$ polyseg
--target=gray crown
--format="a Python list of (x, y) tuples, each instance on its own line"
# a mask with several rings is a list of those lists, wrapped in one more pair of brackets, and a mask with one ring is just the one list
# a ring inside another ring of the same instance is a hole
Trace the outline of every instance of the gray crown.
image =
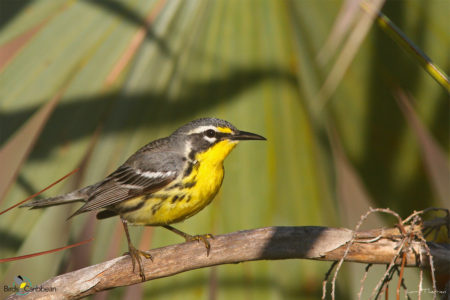
[(224, 120), (216, 118), (201, 118), (192, 121), (177, 129), (172, 135), (181, 135), (185, 134), (189, 132), (193, 129), (202, 126), (206, 126), (211, 125), (219, 127), (226, 127), (231, 129), (235, 132), (239, 132), (237, 131), (239, 130), (230, 123)]

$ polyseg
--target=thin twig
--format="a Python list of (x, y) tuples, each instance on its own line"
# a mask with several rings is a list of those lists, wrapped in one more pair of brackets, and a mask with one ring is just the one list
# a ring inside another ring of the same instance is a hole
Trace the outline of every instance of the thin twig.
[(389, 272), (388, 276), (384, 279), (380, 288), (376, 296), (375, 295), (375, 299), (378, 299), (378, 296), (382, 293), (384, 293), (385, 297), (386, 300), (390, 299), (389, 298), (389, 283), (391, 282), (392, 278), (395, 273), (396, 269), (395, 265), (394, 267), (389, 270)]
[[(421, 232), (416, 232), (415, 235), (416, 238), (419, 239), (423, 247), (426, 251), (429, 261), (429, 263), (431, 271), (432, 282), (433, 288), (433, 299), (436, 299), (437, 291), (436, 283), (434, 266), (433, 262), (433, 258), (430, 252), (428, 247), (427, 242)], [(449, 210), (445, 209), (435, 208), (429, 208), (422, 211), (425, 212), (423, 213), (430, 211), (444, 211), (447, 213), (447, 217), (449, 213)], [(422, 224), (422, 221), (419, 214), (413, 214), (414, 216), (412, 223), (412, 224), (421, 222)]]
[(403, 277), (406, 260), (406, 252), (403, 252), (402, 257), (402, 262), (400, 271), (399, 276), (397, 288), (396, 293), (397, 300), (400, 300), (400, 293), (401, 285), (403, 281)]
[[(344, 254), (340, 260), (333, 277), (332, 284), (332, 299), (334, 300), (335, 298), (335, 284), (337, 276), (338, 273), (350, 249), (354, 242), (357, 235), (357, 233), (359, 229), (362, 225), (365, 220), (372, 214), (376, 212), (381, 212), (390, 214), (394, 216), (398, 219), (399, 226), (402, 232), (402, 233), (406, 231), (405, 230), (402, 224), (402, 222), (401, 218), (397, 213), (393, 211), (388, 208), (377, 208), (373, 209), (372, 207), (369, 207), (369, 211), (365, 213), (365, 214), (361, 216), (360, 220), (356, 226), (353, 233), (352, 239), (348, 242), (346, 250)], [(375, 239), (377, 238), (376, 236)]]
[(347, 246), (343, 256), (342, 257), (339, 261), (338, 265), (333, 276), (332, 283), (332, 300), (336, 299), (335, 298), (335, 284), (337, 276), (338, 273), (344, 261), (347, 256), (352, 245), (356, 237), (357, 232), (362, 225), (363, 223), (372, 212), (373, 214), (373, 209), (370, 207), (368, 212), (362, 216), (361, 217), (353, 232), (352, 238), (351, 239), (347, 244)]
[[(401, 286), (404, 290), (405, 292), (405, 296), (407, 299), (411, 299), (408, 293), (408, 291), (407, 287), (405, 283), (404, 276), (401, 281), (399, 282), (401, 282)], [(399, 273), (398, 269), (397, 267), (397, 272)]]
[(432, 283), (433, 289), (433, 300), (435, 300), (437, 296), (437, 289), (436, 282), (434, 265), (433, 261), (433, 257), (431, 254), (431, 252), (425, 240), (423, 238), (423, 246), (426, 250), (429, 261), (429, 265), (431, 270)]
[(51, 188), (55, 185), (62, 181), (68, 177), (75, 173), (80, 169), (77, 168), (62, 177), (46, 187), (38, 192), (17, 203), (6, 209), (2, 211), (0, 211), (0, 215), (5, 213), (14, 208), (20, 205), (37, 196), (41, 194)]
[(329, 276), (334, 268), (338, 262), (336, 261), (332, 263), (329, 269), (325, 275), (325, 277), (322, 284), (322, 299), (325, 299), (326, 297), (326, 287), (328, 280)]
[(34, 257), (52, 253), (80, 246), (90, 242), (94, 239), (92, 238), (85, 240), (77, 243), (61, 247), (53, 249), (35, 253), (19, 256), (1, 259), (0, 258), (0, 263), (2, 263), (20, 260), (26, 259)]
[[(390, 273), (395, 265), (395, 261), (396, 261), (400, 254), (403, 250), (403, 245), (404, 247), (405, 240), (402, 240), (401, 243), (400, 247), (398, 248), (397, 252), (393, 257), (389, 265), (388, 266), (386, 271), (373, 290), (373, 291), (370, 296), (369, 299), (372, 299), (375, 295), (376, 294), (378, 295)], [(376, 296), (375, 299), (377, 298)]]
[(423, 277), (423, 268), (420, 268), (419, 277), (419, 281), (418, 296), (418, 300), (421, 300), (422, 289)]
[(448, 209), (442, 208), (430, 207), (420, 211), (414, 211), (411, 215), (404, 219), (402, 223), (405, 224), (407, 223), (414, 217), (425, 214), (431, 211), (442, 211), (446, 213), (447, 217), (450, 215), (450, 211)]
[(361, 298), (364, 286), (364, 283), (367, 278), (369, 269), (370, 269), (373, 264), (368, 264), (365, 269), (365, 272), (363, 278), (361, 280), (361, 285), (360, 290), (358, 294), (358, 299), (360, 300)]

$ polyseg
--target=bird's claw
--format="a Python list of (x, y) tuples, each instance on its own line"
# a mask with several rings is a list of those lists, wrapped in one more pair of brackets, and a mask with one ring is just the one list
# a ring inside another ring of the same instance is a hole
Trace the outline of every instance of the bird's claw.
[(129, 252), (126, 253), (130, 255), (132, 262), (133, 272), (135, 272), (136, 260), (139, 266), (139, 274), (143, 281), (147, 280), (146, 279), (143, 265), (142, 264), (141, 256), (145, 257), (147, 259), (151, 259), (153, 262), (153, 258), (150, 254), (135, 248), (136, 247), (130, 246), (129, 247)]
[(211, 248), (210, 243), (208, 240), (209, 239), (214, 239), (214, 236), (211, 234), (205, 234), (203, 235), (186, 235), (185, 240), (186, 238), (186, 242), (195, 241), (200, 242), (201, 240), (204, 244), (206, 248), (207, 252), (207, 256), (209, 256), (209, 253)]

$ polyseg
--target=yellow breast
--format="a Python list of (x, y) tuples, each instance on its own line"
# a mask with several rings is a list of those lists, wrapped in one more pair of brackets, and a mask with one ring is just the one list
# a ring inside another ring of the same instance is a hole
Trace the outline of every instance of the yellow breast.
[(131, 224), (138, 225), (164, 225), (179, 222), (197, 213), (211, 202), (219, 190), (224, 176), (223, 162), (232, 149), (236, 146), (237, 142), (225, 140), (216, 144), (204, 152), (197, 154), (195, 158), (196, 162), (192, 167), (190, 173), (180, 175), (180, 177), (165, 188), (154, 194), (128, 201), (132, 206), (139, 202), (145, 201), (140, 209), (123, 215)]

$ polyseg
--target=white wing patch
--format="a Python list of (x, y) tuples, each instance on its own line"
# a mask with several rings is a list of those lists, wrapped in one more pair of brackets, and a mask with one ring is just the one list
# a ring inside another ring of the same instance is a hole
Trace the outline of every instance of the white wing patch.
[(136, 189), (134, 190), (138, 189), (138, 190), (142, 189), (142, 186), (138, 185), (126, 184), (122, 184), (121, 187), (129, 189)]
[(160, 171), (153, 172), (151, 171), (145, 171), (135, 170), (136, 173), (144, 177), (151, 179), (158, 178), (162, 178), (169, 177), (173, 175), (177, 172), (173, 171), (162, 172)]

